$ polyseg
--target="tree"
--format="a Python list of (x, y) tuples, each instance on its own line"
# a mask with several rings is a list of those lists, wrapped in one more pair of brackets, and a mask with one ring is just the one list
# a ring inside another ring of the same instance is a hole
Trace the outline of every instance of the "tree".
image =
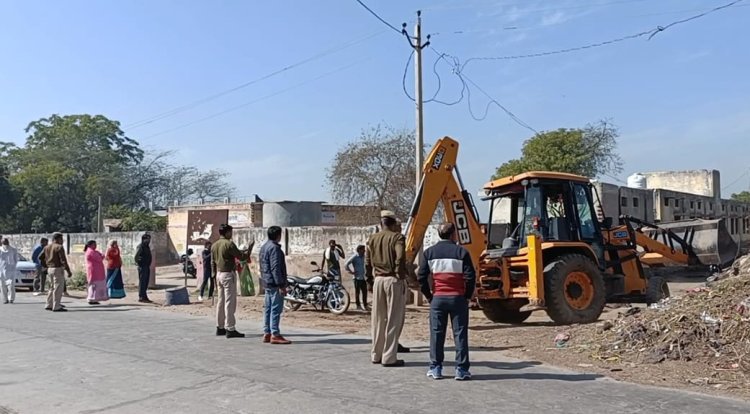
[(524, 142), (521, 157), (507, 162), (498, 167), (492, 179), (519, 174), (523, 172), (537, 170), (562, 172), (576, 174), (589, 177), (595, 177), (609, 173), (619, 173), (622, 169), (622, 160), (616, 152), (618, 129), (606, 120), (594, 124), (590, 124), (581, 129), (560, 129), (540, 133)]
[(194, 192), (194, 197), (202, 204), (208, 201), (217, 201), (231, 196), (234, 191), (233, 187), (226, 183), (226, 179), (230, 174), (217, 170), (209, 170), (204, 172), (199, 172), (193, 177), (192, 184)]
[(731, 199), (734, 200), (740, 201), (746, 203), (750, 203), (750, 191), (743, 191), (739, 193), (734, 193), (731, 195)]
[(407, 216), (415, 194), (415, 136), (412, 131), (395, 129), (389, 126), (378, 125), (367, 130), (363, 130), (358, 138), (347, 144), (336, 153), (327, 172), (327, 183), (334, 201), (348, 204), (375, 205), (382, 209), (390, 209), (402, 218)]

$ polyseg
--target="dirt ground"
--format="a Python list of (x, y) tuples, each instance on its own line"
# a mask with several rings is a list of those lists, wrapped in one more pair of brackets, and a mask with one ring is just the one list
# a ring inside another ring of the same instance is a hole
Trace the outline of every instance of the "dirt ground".
[[(601, 374), (619, 380), (649, 385), (676, 388), (715, 395), (723, 395), (750, 400), (750, 390), (737, 384), (712, 382), (708, 379), (712, 376), (703, 369), (682, 361), (668, 361), (658, 364), (641, 364), (616, 360), (603, 360), (595, 355), (592, 344), (576, 342), (575, 327), (565, 326), (554, 326), (544, 312), (537, 312), (521, 326), (516, 326), (493, 323), (485, 319), (481, 311), (472, 311), (470, 317), (470, 343), (472, 347), (492, 351), (501, 351), (510, 356), (534, 363), (543, 363), (567, 368), (580, 372)], [(282, 332), (284, 326), (303, 327), (368, 336), (370, 332), (370, 315), (366, 312), (354, 310), (354, 302), (346, 314), (338, 316), (304, 306), (297, 311), (286, 311), (282, 318)], [(164, 287), (183, 286), (183, 280), (177, 268), (161, 268), (157, 271), (159, 288), (148, 293), (156, 308), (172, 312), (181, 312), (199, 316), (213, 316), (214, 312), (211, 301), (197, 302), (195, 280), (188, 280), (192, 304), (183, 306), (164, 306)], [(429, 341), (428, 308), (409, 305), (401, 341), (408, 345), (409, 341)], [(239, 297), (238, 302), (237, 318), (258, 320), (262, 318), (263, 297)], [(701, 280), (689, 279), (669, 283), (672, 295), (677, 296), (686, 291), (702, 284)], [(629, 306), (612, 305), (606, 308), (601, 320), (610, 320), (616, 318), (619, 312), (625, 312)], [(557, 347), (554, 340), (559, 334), (571, 336), (564, 347)], [(136, 303), (137, 293), (133, 290), (123, 302)]]

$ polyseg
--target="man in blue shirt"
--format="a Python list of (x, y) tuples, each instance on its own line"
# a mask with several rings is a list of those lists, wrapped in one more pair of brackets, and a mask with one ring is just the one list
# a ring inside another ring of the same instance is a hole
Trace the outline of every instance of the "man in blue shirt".
[[(354, 279), (355, 295), (357, 310), (369, 310), (367, 304), (367, 292), (368, 288), (365, 273), (365, 245), (358, 245), (356, 251), (357, 255), (354, 255), (347, 260), (345, 264), (345, 268), (349, 274), (353, 275)], [(362, 300), (360, 303), (360, 296), (361, 295)]]
[(48, 238), (41, 238), (39, 245), (36, 245), (32, 253), (32, 260), (36, 267), (36, 272), (33, 284), (34, 296), (39, 296), (45, 294), (47, 270), (41, 262), (39, 257), (48, 243)]

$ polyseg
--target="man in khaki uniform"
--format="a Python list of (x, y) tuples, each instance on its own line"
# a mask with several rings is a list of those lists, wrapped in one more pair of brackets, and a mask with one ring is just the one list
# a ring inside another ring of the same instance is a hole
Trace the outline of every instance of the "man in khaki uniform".
[(211, 246), (211, 258), (212, 274), (216, 278), (218, 286), (218, 299), (216, 311), (217, 324), (216, 335), (220, 336), (224, 335), (228, 338), (242, 338), (246, 336), (235, 329), (235, 318), (237, 290), (236, 264), (235, 259), (242, 261), (248, 260), (250, 252), (246, 250), (240, 251), (231, 239), (233, 230), (232, 226), (223, 223), (219, 228), (220, 239)]
[(67, 273), (67, 277), (70, 278), (72, 274), (68, 264), (63, 243), (63, 235), (60, 233), (54, 233), (52, 237), (52, 242), (45, 247), (40, 255), (39, 260), (48, 270), (48, 276), (50, 276), (51, 287), (48, 292), (45, 310), (56, 312), (64, 312), (68, 310), (61, 304), (64, 288), (65, 277), (64, 273)]
[(397, 229), (398, 224), (394, 213), (390, 211), (381, 211), (381, 218), (382, 230), (371, 236), (368, 241), (365, 261), (367, 278), (373, 278), (373, 303), (371, 316), (372, 330), (372, 341), (371, 362), (380, 363), (385, 367), (398, 367), (404, 365), (404, 361), (397, 359), (398, 342), (403, 326), (405, 311), (406, 270), (405, 265), (406, 256), (405, 245), (405, 238)]

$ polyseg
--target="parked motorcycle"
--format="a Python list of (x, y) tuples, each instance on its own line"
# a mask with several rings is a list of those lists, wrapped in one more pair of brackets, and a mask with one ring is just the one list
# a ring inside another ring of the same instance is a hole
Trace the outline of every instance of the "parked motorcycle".
[(285, 308), (294, 311), (298, 310), (302, 305), (307, 304), (311, 305), (317, 310), (322, 310), (326, 308), (332, 313), (338, 315), (345, 313), (348, 309), (350, 302), (350, 298), (349, 294), (340, 282), (340, 276), (334, 272), (330, 271), (324, 274), (320, 266), (314, 261), (309, 263), (316, 268), (312, 271), (317, 274), (309, 278), (302, 278), (294, 276), (288, 276), (288, 291), (285, 297)]
[(190, 255), (184, 254), (180, 258), (180, 263), (183, 267), (183, 272), (192, 278), (197, 278), (197, 270), (189, 256)]

